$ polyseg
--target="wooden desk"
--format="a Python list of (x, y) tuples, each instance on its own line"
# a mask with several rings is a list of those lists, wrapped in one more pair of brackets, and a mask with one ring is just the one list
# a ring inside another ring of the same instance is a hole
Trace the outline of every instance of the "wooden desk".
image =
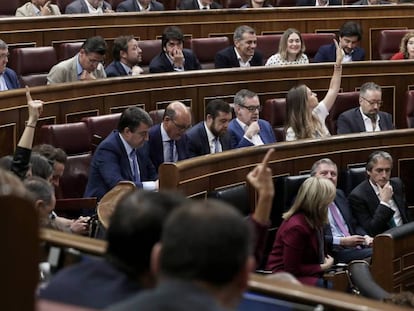
[[(276, 148), (272, 155), (269, 164), (274, 176), (297, 175), (305, 171), (309, 171), (314, 162), (325, 157), (331, 158), (338, 165), (338, 172), (345, 170), (350, 164), (365, 163), (370, 153), (376, 150), (385, 150), (393, 156), (394, 164), (392, 175), (400, 177), (405, 184), (406, 189), (413, 189), (414, 183), (412, 176), (414, 169), (414, 129), (407, 129), (382, 132), (354, 134), (333, 136), (325, 139), (312, 139), (293, 142), (285, 142), (255, 147), (243, 148), (186, 160), (175, 163), (163, 163), (159, 169), (161, 189), (176, 189), (187, 196), (204, 198), (208, 192), (228, 186), (245, 183), (247, 173), (259, 163), (269, 148)], [(414, 194), (408, 190), (406, 194), (408, 205), (414, 205)]]
[[(234, 94), (242, 88), (247, 88), (258, 93), (262, 104), (268, 98), (285, 97), (289, 88), (304, 82), (322, 99), (326, 92), (333, 72), (333, 65), (328, 63), (310, 64), (303, 66), (244, 68), (205, 70), (177, 73), (151, 74), (134, 77), (111, 78), (87, 82), (77, 82), (31, 88), (32, 97), (46, 102), (38, 125), (81, 121), (81, 117), (120, 112), (130, 105), (136, 105), (148, 111), (163, 108), (172, 100), (180, 100), (190, 106), (196, 122), (203, 120), (206, 103), (216, 97), (232, 103)], [(404, 93), (414, 85), (414, 61), (379, 61), (377, 62), (360, 62), (343, 65), (342, 91), (356, 91), (364, 82), (372, 81), (382, 86), (383, 99), (385, 103), (382, 110), (392, 113), (397, 129), (406, 127), (404, 104)], [(24, 88), (10, 91), (0, 92), (0, 140), (2, 144), (0, 155), (12, 154), (27, 120), (27, 108)]]
[[(12, 45), (24, 45), (41, 46), (57, 44), (61, 42), (80, 41), (95, 35), (101, 35), (110, 43), (119, 35), (133, 34), (142, 40), (160, 38), (163, 30), (166, 26), (173, 25), (179, 26), (187, 37), (204, 37), (228, 35), (232, 37), (235, 28), (243, 23), (255, 27), (257, 34), (281, 33), (289, 27), (293, 27), (304, 33), (325, 32), (336, 32), (345, 21), (356, 20), (360, 23), (363, 30), (363, 39), (360, 45), (367, 51), (367, 60), (378, 59), (376, 51), (379, 32), (383, 29), (414, 29), (414, 20), (412, 16), (412, 5), (407, 5), (377, 6), (357, 6), (310, 8), (298, 7), (284, 7), (246, 10), (234, 9), (210, 10), (206, 12), (196, 11), (175, 11), (132, 13), (116, 13), (97, 16), (84, 14), (29, 18), (25, 17), (19, 18), (4, 18), (0, 20), (0, 38)], [(106, 57), (108, 61), (112, 58), (109, 52)]]

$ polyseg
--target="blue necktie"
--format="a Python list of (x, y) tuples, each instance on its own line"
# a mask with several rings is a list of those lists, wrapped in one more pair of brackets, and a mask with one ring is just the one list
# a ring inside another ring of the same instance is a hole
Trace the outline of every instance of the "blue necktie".
[(170, 162), (174, 162), (174, 140), (170, 140), (169, 143), (169, 160)]
[(136, 149), (133, 149), (130, 154), (130, 157), (132, 161), (133, 165), (133, 171), (134, 183), (138, 183), (140, 182), (140, 178), (138, 170), (136, 155)]

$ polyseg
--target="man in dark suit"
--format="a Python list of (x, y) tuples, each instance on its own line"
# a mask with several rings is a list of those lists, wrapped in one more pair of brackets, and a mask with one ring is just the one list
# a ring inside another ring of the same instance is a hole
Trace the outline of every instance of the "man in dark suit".
[(237, 27), (233, 35), (234, 46), (230, 46), (216, 53), (215, 58), (215, 68), (249, 67), (252, 66), (263, 66), (263, 57), (261, 53), (256, 50), (257, 43), (257, 39), (256, 34), (254, 29), (245, 25)]
[(337, 133), (340, 134), (377, 131), (391, 130), (394, 129), (392, 121), (392, 117), (389, 113), (378, 111), (383, 103), (381, 87), (373, 82), (367, 82), (361, 86), (359, 98), (360, 107), (348, 110), (340, 114), (337, 121)]
[(16, 73), (11, 69), (7, 67), (6, 67), (8, 62), (9, 54), (8, 45), (2, 40), (0, 40), (0, 91), (10, 90), (13, 89), (20, 88), (20, 84)]
[[(343, 50), (345, 54), (343, 58), (342, 63), (353, 61), (363, 61), (365, 58), (365, 53), (364, 49), (358, 46), (360, 41), (362, 37), (362, 31), (361, 26), (357, 23), (353, 21), (348, 21), (342, 25), (339, 31), (339, 45)], [(336, 48), (335, 43), (331, 43), (333, 44), (324, 45), (320, 47), (317, 53), (314, 58), (314, 62), (334, 62), (336, 58)]]
[(160, 54), (152, 59), (149, 65), (149, 71), (152, 73), (157, 73), (166, 72), (196, 70), (201, 69), (201, 66), (197, 58), (191, 50), (183, 48), (184, 40), (184, 36), (180, 28), (173, 26), (168, 26), (164, 31), (162, 37), (162, 50)]
[(356, 2), (351, 5), (374, 5), (389, 4), (393, 4), (389, 2), (384, 0), (360, 0)]
[(150, 11), (164, 11), (164, 5), (161, 3), (157, 1), (153, 0), (126, 0), (118, 4), (116, 11), (119, 12), (131, 12)]
[(180, 2), (178, 8), (180, 10), (200, 10), (217, 9), (221, 9), (222, 7), (220, 4), (212, 0), (180, 0)]
[(214, 99), (207, 104), (205, 115), (205, 121), (201, 121), (186, 132), (186, 136), (187, 140), (189, 157), (194, 157), (212, 153), (216, 153), (231, 149), (230, 140), (230, 136), (227, 131), (228, 125), (232, 117), (232, 112), (229, 104), (220, 99)]
[(85, 258), (79, 263), (66, 268), (60, 271), (53, 277), (46, 287), (42, 287), (39, 293), (39, 298), (96, 309), (102, 309), (136, 294), (141, 291), (155, 285), (155, 278), (150, 269), (150, 257), (153, 246), (160, 240), (163, 225), (171, 211), (175, 209), (186, 201), (182, 196), (176, 193), (149, 192), (141, 190), (136, 190), (127, 194), (117, 205), (112, 216), (106, 237), (108, 245), (104, 258)]
[(113, 77), (131, 75), (137, 75), (143, 72), (142, 68), (138, 66), (142, 59), (142, 50), (139, 48), (137, 40), (132, 36), (120, 36), (114, 40), (112, 52), (113, 56), (113, 61), (105, 69), (107, 77)]
[(107, 138), (101, 142), (95, 152), (91, 162), (89, 176), (87, 185), (84, 197), (95, 197), (99, 200), (110, 190), (121, 181), (133, 181), (137, 187), (149, 190), (154, 190), (158, 189), (158, 178), (154, 167), (149, 158), (147, 141), (149, 127), (153, 124), (150, 116), (142, 109), (135, 107), (128, 107), (121, 115), (118, 125), (118, 129), (109, 134)]
[(390, 178), (393, 164), (393, 160), (390, 154), (384, 151), (375, 151), (369, 156), (366, 169), (369, 178), (357, 186), (350, 194), (348, 198), (352, 208), (353, 212), (359, 223), (370, 235), (374, 236), (383, 232), (393, 227), (401, 225), (411, 221), (407, 209), (403, 182), (398, 178)]
[[(361, 260), (372, 256), (372, 247), (373, 238), (369, 236), (361, 226), (357, 225), (357, 221), (353, 216), (349, 203), (342, 190), (337, 189), (335, 200), (328, 208), (328, 214), (329, 224), (325, 225), (324, 232), (325, 242), (336, 263), (348, 263), (354, 260)], [(331, 160), (327, 158), (323, 158), (314, 163), (311, 170), (311, 176), (314, 176), (328, 179), (337, 187), (337, 178), (338, 174), (336, 164)]]
[(242, 89), (234, 96), (234, 108), (236, 116), (229, 124), (228, 130), (231, 137), (231, 147), (234, 148), (262, 145), (276, 142), (274, 132), (269, 122), (259, 119), (259, 112), (261, 108), (260, 102), (257, 94), (246, 89)]
[(157, 171), (160, 164), (164, 162), (176, 162), (188, 158), (187, 143), (185, 135), (185, 131), (191, 126), (191, 113), (188, 107), (182, 103), (175, 100), (166, 107), (162, 123), (153, 126), (149, 131), (149, 146), (150, 158)]
[(247, 285), (248, 276), (254, 267), (254, 260), (251, 254), (251, 237), (248, 224), (237, 210), (221, 202), (212, 200), (200, 200), (173, 211), (165, 224), (161, 243), (155, 246), (153, 251), (154, 267), (159, 273), (159, 282), (156, 288), (145, 293), (140, 293), (124, 302), (111, 306), (108, 310), (114, 311), (129, 310), (155, 311), (174, 310), (189, 310), (222, 311), (235, 309)]
[(296, 6), (327, 6), (342, 5), (342, 1), (338, 0), (297, 0), (296, 2)]
[(107, 2), (102, 0), (76, 0), (67, 5), (67, 6), (65, 10), (65, 14), (78, 14), (83, 13), (96, 14), (109, 13), (113, 12), (111, 5)]

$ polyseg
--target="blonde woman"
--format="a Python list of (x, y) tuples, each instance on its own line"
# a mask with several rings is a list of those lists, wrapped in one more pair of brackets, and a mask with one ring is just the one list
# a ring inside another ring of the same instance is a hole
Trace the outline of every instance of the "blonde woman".
[(335, 101), (340, 88), (342, 71), (342, 61), (344, 53), (336, 40), (334, 40), (336, 47), (336, 61), (334, 65), (334, 71), (332, 76), (327, 94), (321, 102), (318, 102), (317, 94), (311, 91), (311, 89), (305, 85), (300, 85), (289, 90), (286, 99), (286, 141), (291, 141), (299, 139), (323, 137), (331, 136), (325, 124), (325, 120)]
[(408, 32), (402, 39), (400, 45), (400, 51), (392, 56), (391, 60), (393, 60), (414, 59), (414, 32)]
[(310, 177), (303, 183), (298, 192), (298, 194), (290, 210), (283, 214), (283, 222), (278, 230), (274, 244), (267, 263), (267, 269), (276, 272), (287, 272), (292, 274), (302, 283), (315, 286), (324, 287), (324, 282), (322, 278), (323, 273), (333, 265), (334, 259), (330, 256), (325, 254), (324, 249), (324, 240), (323, 229), (324, 225), (328, 223), (328, 205), (334, 200), (336, 192), (334, 184), (330, 181), (324, 178)]
[(301, 64), (305, 64), (309, 63), (308, 56), (304, 54), (305, 50), (305, 45), (302, 38), (301, 33), (297, 30), (293, 28), (288, 28), (283, 34), (280, 41), (279, 46), (278, 52), (270, 57), (267, 61), (265, 65), (268, 66), (277, 66), (286, 65)]

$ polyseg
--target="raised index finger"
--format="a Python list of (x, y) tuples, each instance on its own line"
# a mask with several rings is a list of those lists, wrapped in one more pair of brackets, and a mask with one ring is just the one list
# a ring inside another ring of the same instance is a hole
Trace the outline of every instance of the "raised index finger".
[(32, 99), (30, 92), (29, 86), (26, 85), (26, 97), (28, 102), (33, 100)]
[(268, 150), (262, 161), (262, 165), (265, 166), (267, 166), (269, 159), (271, 155), (274, 151), (274, 149), (272, 148)]

